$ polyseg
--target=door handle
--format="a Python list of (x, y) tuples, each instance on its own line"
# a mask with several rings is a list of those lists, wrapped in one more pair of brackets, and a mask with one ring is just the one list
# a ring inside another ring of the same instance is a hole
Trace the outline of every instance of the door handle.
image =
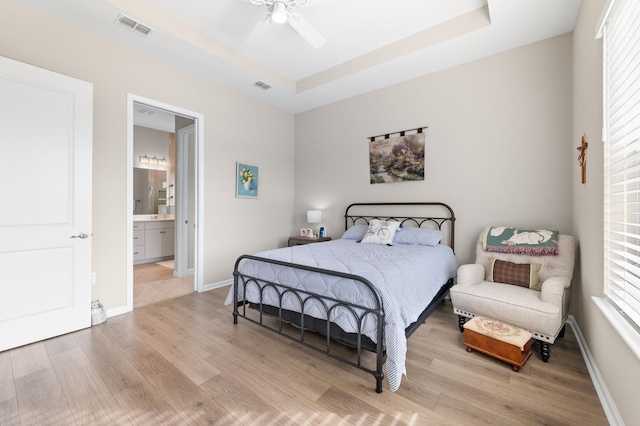
[(76, 236), (72, 236), (69, 238), (77, 238), (84, 239), (88, 238), (88, 234), (84, 233), (80, 233), (80, 234)]

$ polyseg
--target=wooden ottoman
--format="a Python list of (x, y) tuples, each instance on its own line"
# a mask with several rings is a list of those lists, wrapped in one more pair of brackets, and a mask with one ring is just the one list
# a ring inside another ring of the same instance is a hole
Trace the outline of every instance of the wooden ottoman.
[(475, 317), (464, 324), (464, 342), (468, 352), (475, 350), (511, 364), (513, 371), (517, 372), (524, 364), (531, 354), (530, 344), (532, 335), (528, 332), (517, 327), (484, 317)]

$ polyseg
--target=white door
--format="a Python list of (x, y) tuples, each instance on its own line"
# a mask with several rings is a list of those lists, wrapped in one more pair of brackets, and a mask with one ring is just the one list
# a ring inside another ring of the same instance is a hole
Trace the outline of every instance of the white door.
[(70, 332), (91, 325), (91, 236), (92, 84), (0, 57), (0, 180), (2, 187), (0, 198), (0, 351)]
[(196, 126), (192, 124), (178, 130), (176, 156), (177, 167), (176, 216), (176, 228), (180, 228), (176, 234), (178, 238), (175, 266), (176, 276), (186, 276), (194, 272), (195, 255), (196, 191), (197, 178), (196, 173)]

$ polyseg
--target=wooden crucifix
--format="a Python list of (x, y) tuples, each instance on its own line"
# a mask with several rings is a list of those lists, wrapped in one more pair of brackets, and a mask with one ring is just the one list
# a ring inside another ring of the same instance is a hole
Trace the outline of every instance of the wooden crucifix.
[(585, 184), (586, 180), (586, 173), (585, 175), (586, 167), (586, 150), (588, 146), (588, 144), (585, 140), (585, 135), (582, 136), (581, 146), (577, 147), (577, 150), (581, 151), (578, 157), (578, 162), (581, 167), (582, 184)]

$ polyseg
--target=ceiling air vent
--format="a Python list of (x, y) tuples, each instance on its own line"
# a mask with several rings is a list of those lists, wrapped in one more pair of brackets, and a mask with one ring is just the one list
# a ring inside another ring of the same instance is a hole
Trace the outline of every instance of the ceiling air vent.
[(261, 81), (256, 81), (253, 85), (264, 90), (267, 90), (271, 88), (272, 86), (269, 84), (265, 82)]
[(115, 21), (115, 23), (126, 27), (129, 29), (145, 36), (147, 36), (152, 30), (151, 28), (125, 15), (120, 14)]

